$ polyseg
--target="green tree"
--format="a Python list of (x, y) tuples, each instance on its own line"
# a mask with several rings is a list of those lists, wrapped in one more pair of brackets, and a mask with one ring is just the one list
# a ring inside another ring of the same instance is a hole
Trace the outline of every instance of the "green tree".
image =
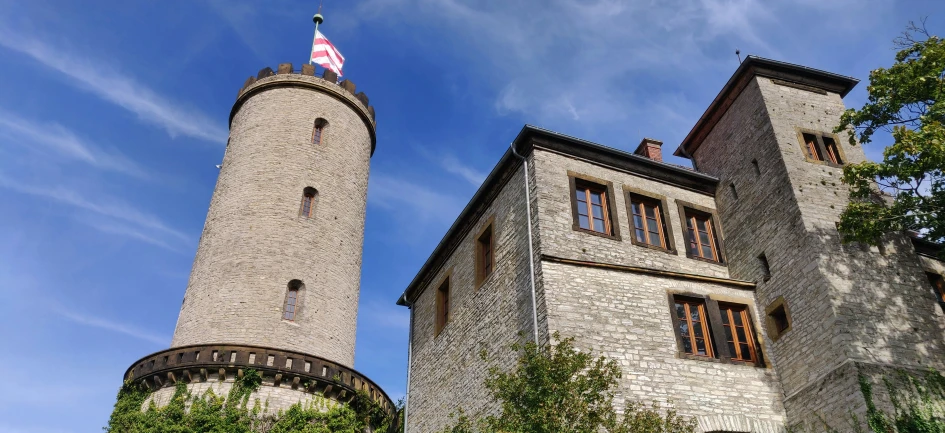
[(680, 416), (672, 409), (661, 411), (657, 404), (649, 408), (633, 401), (626, 405), (622, 415), (617, 413), (614, 406), (615, 388), (620, 377), (620, 371), (615, 361), (576, 350), (571, 338), (561, 340), (556, 332), (554, 338), (559, 343), (548, 346), (539, 346), (533, 343), (512, 346), (520, 354), (516, 367), (510, 371), (503, 371), (497, 367), (491, 367), (485, 385), (493, 399), (500, 404), (500, 414), (472, 420), (460, 408), (454, 424), (443, 431), (450, 433), (495, 432), (512, 433), (690, 433), (695, 430), (695, 421)]
[(945, 178), (943, 174), (945, 163), (945, 41), (928, 33), (923, 20), (919, 25), (910, 22), (905, 32), (893, 42), (898, 50), (892, 67), (876, 69), (869, 74), (868, 102), (861, 108), (846, 110), (835, 133), (851, 129), (850, 145), (869, 143), (875, 132), (881, 130), (891, 132), (894, 143), (884, 150), (882, 161), (851, 164), (844, 167), (843, 182), (851, 187), (851, 202), (841, 216), (839, 227), (845, 241), (857, 241), (876, 244), (883, 234), (912, 230), (929, 241), (942, 241), (945, 237)]

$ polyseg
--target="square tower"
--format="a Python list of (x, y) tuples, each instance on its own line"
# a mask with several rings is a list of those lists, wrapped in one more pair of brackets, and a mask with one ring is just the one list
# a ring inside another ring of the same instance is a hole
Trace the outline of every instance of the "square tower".
[(758, 282), (756, 300), (766, 315), (766, 342), (782, 385), (786, 413), (790, 424), (821, 430), (823, 422), (840, 431), (848, 430), (851, 410), (862, 422), (866, 404), (857, 379), (861, 376), (874, 379), (899, 369), (919, 371), (930, 367), (941, 369), (945, 360), (945, 320), (912, 243), (906, 236), (891, 236), (879, 247), (841, 243), (836, 224), (848, 201), (848, 188), (841, 183), (842, 166), (866, 160), (862, 147), (848, 144), (848, 133), (833, 133), (845, 108), (842, 98), (856, 85), (858, 80), (815, 69), (750, 56), (743, 62), (674, 154), (692, 159), (697, 169), (718, 178), (721, 187), (715, 197), (719, 216), (726, 233), (730, 277)]

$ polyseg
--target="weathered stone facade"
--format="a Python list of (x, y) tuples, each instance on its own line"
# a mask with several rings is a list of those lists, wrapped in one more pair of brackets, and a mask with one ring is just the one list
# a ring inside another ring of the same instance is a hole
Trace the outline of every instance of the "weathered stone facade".
[[(809, 431), (852, 430), (851, 413), (864, 420), (865, 402), (858, 386), (858, 374), (876, 378), (889, 371), (945, 367), (945, 316), (924, 273), (945, 271), (944, 263), (916, 252), (907, 236), (891, 236), (881, 248), (840, 243), (835, 224), (847, 202), (848, 190), (839, 182), (842, 168), (807, 157), (801, 134), (815, 133), (835, 139), (843, 162), (859, 162), (865, 158), (861, 148), (832, 133), (844, 108), (842, 98), (857, 80), (798, 66), (751, 57), (745, 61), (676, 152), (693, 160), (698, 172), (655, 161), (662, 154), (641, 143), (637, 156), (526, 125), (512, 146), (529, 159), (536, 302), (531, 301), (522, 163), (507, 152), (398, 302), (411, 308), (411, 352), (407, 426), (409, 432), (435, 432), (449, 423), (451, 413), (460, 407), (473, 415), (497, 410), (481, 386), (488, 366), (477, 355), (483, 349), (500, 365), (511, 365), (510, 342), (533, 338), (532, 308), (537, 316), (539, 340), (546, 343), (553, 332), (575, 339), (576, 346), (613, 358), (622, 368), (619, 398), (672, 403), (682, 414), (696, 418), (701, 432), (779, 432), (795, 427)], [(671, 298), (675, 295), (704, 299), (705, 305), (732, 304), (747, 307), (759, 354), (754, 362), (737, 362), (711, 322), (717, 353), (710, 358), (687, 355), (679, 345)], [(573, 178), (606, 187), (613, 230), (607, 236), (576, 228)], [(627, 199), (632, 192), (660, 202), (669, 248), (651, 248), (634, 241)], [(702, 261), (687, 255), (688, 238), (682, 208), (698, 209), (715, 219), (721, 262)], [(473, 282), (474, 250), (478, 228), (493, 216), (497, 236), (495, 276), (478, 289)], [(442, 332), (435, 334), (436, 290), (450, 274), (450, 318)], [(779, 330), (769, 313), (783, 304), (789, 326)], [(886, 405), (886, 397), (878, 394), (877, 403)]]
[(163, 402), (173, 390), (167, 386), (185, 380), (190, 390), (199, 394), (212, 387), (217, 394), (228, 390), (234, 378), (253, 368), (263, 376), (263, 387), (253, 395), (274, 412), (295, 403), (328, 400), (350, 401), (357, 392), (365, 392), (389, 412), (394, 406), (383, 391), (353, 368), (369, 166), (375, 143), (374, 110), (363, 93), (355, 93), (355, 85), (347, 80), (337, 83), (337, 76), (329, 71), (317, 78), (311, 65), (304, 65), (299, 74), (288, 64), (280, 64), (276, 72), (267, 67), (248, 79), (240, 90), (230, 116), (230, 136), (170, 349), (141, 358), (125, 375), (154, 390), (154, 401)]

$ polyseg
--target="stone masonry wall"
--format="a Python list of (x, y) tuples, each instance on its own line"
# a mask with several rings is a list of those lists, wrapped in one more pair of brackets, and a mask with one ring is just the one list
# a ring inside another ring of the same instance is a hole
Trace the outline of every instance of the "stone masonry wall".
[[(263, 382), (259, 389), (251, 394), (247, 404), (251, 410), (256, 404), (267, 413), (275, 414), (286, 409), (295, 404), (306, 406), (310, 405), (327, 410), (340, 404), (336, 401), (325, 397), (320, 394), (311, 393), (291, 388), (290, 383), (284, 383), (276, 388), (271, 380)], [(194, 396), (204, 396), (208, 391), (212, 391), (214, 395), (227, 397), (234, 383), (233, 377), (225, 381), (212, 380), (205, 382), (192, 383), (187, 385), (189, 393)], [(167, 406), (176, 391), (175, 386), (169, 386), (154, 391), (143, 404), (144, 409), (153, 401), (158, 407)]]
[(668, 293), (684, 293), (708, 295), (713, 299), (748, 305), (753, 319), (752, 327), (759, 331), (761, 322), (753, 291), (714, 284), (555, 263), (544, 263), (542, 267), (547, 300), (549, 332), (559, 331), (562, 337), (576, 337), (576, 347), (617, 360), (623, 374), (618, 389), (620, 400), (640, 401), (646, 404), (658, 402), (665, 408), (668, 402), (683, 415), (695, 418), (699, 424), (699, 431), (783, 432), (785, 417), (781, 402), (781, 390), (775, 371), (771, 368), (723, 363), (715, 359), (698, 360), (680, 357), (672, 319), (674, 313), (668, 303)]
[[(364, 224), (372, 132), (355, 110), (336, 98), (348, 98), (356, 106), (361, 103), (334, 84), (315, 77), (296, 75), (278, 75), (261, 79), (243, 93), (243, 98), (256, 87), (281, 81), (301, 82), (321, 88), (273, 87), (249, 96), (232, 118), (229, 143), (212, 200), (171, 347), (205, 343), (231, 343), (266, 346), (314, 354), (351, 367), (354, 360), (355, 333)], [(295, 322), (281, 319), (288, 283), (296, 278), (304, 283)], [(300, 217), (300, 206), (304, 188), (311, 187), (318, 191), (313, 218)], [(310, 143), (315, 119), (324, 117), (328, 122), (320, 146)]]
[[(451, 415), (460, 407), (472, 416), (494, 412), (498, 408), (491, 401), (483, 385), (490, 364), (510, 369), (518, 355), (511, 351), (511, 344), (531, 340), (533, 331), (532, 306), (529, 281), (528, 252), (523, 171), (520, 165), (480, 219), (445, 263), (419, 295), (412, 308), (412, 355), (407, 424), (408, 432), (438, 432), (451, 422)], [(474, 283), (474, 256), (476, 236), (490, 219), (494, 219), (495, 271), (477, 290)], [(435, 335), (436, 290), (448, 274), (451, 281), (451, 318), (439, 335)], [(536, 255), (538, 250), (538, 230), (533, 227)], [(482, 350), (489, 356), (488, 363), (479, 359)], [(529, 183), (532, 187), (533, 210), (535, 197), (534, 179)], [(541, 288), (539, 279), (537, 288), (541, 305)], [(540, 328), (544, 328), (544, 318), (540, 316)], [(533, 220), (538, 219), (533, 211)]]
[[(791, 424), (816, 425), (817, 417), (809, 410), (815, 406), (826, 419), (849, 419), (850, 410), (862, 411), (863, 405), (859, 389), (843, 370), (851, 360), (877, 366), (918, 365), (941, 367), (945, 324), (914, 252), (906, 239), (894, 237), (882, 249), (840, 244), (835, 224), (847, 202), (847, 189), (840, 183), (841, 169), (805, 160), (797, 128), (830, 134), (845, 106), (838, 94), (823, 94), (776, 84), (767, 78), (756, 77), (742, 92), (695, 153), (698, 168), (720, 178), (723, 185), (735, 184), (737, 197), (727, 189), (717, 195), (719, 212), (727, 231), (732, 277), (758, 280), (758, 300), (761, 308), (783, 296), (791, 315), (791, 329), (776, 341), (766, 340), (785, 391), (785, 407)], [(865, 158), (860, 146), (850, 146), (844, 133), (837, 140), (846, 162), (859, 162)], [(758, 254), (765, 253), (771, 268), (771, 279), (763, 282)], [(757, 160), (762, 173), (756, 175), (751, 160)]]

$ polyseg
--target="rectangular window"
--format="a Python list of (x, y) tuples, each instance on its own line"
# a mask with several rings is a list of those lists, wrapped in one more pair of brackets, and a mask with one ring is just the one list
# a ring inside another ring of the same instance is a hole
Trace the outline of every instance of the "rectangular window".
[(662, 207), (659, 201), (645, 198), (635, 195), (630, 195), (629, 198), (631, 205), (631, 222), (634, 233), (634, 238), (637, 242), (661, 248), (666, 248), (667, 243), (665, 234), (666, 230), (664, 225)]
[(575, 184), (575, 201), (577, 212), (578, 226), (582, 229), (588, 230), (608, 235), (612, 235), (606, 187), (588, 182), (578, 180)]
[(732, 360), (748, 362), (756, 362), (756, 358), (755, 341), (751, 326), (751, 319), (746, 306), (740, 305), (721, 304), (719, 307), (728, 347)]
[(711, 342), (704, 301), (700, 301), (676, 298), (675, 301), (675, 308), (678, 321), (678, 327), (677, 332), (682, 344), (682, 348), (685, 353), (699, 356), (714, 357)]
[(928, 278), (935, 291), (939, 301), (945, 302), (945, 279), (942, 275), (933, 273), (927, 273)]
[(492, 274), (494, 266), (494, 246), (493, 227), (491, 222), (477, 239), (476, 246), (476, 284), (478, 285), (484, 281)]
[(844, 163), (840, 157), (839, 150), (835, 141), (830, 137), (826, 136), (822, 137), (827, 156), (832, 163), (837, 165), (841, 165)]
[(436, 291), (436, 310), (435, 335), (439, 334), (448, 322), (450, 318), (450, 277), (447, 277)]
[(711, 215), (691, 210), (686, 208), (685, 214), (687, 233), (688, 249), (690, 256), (713, 261), (720, 261), (718, 256), (717, 239), (714, 232), (712, 219)]
[(836, 140), (835, 136), (813, 131), (801, 130), (799, 128), (798, 132), (802, 147), (805, 153), (805, 157), (810, 161), (823, 162), (829, 165), (839, 166), (844, 164), (840, 147)]
[(287, 293), (283, 317), (284, 320), (294, 321), (295, 317), (297, 303), (298, 297), (298, 289), (290, 288)]
[(758, 256), (759, 261), (761, 266), (763, 280), (766, 281), (770, 280), (771, 276), (770, 266), (765, 254), (763, 253)]
[(817, 161), (825, 161), (819, 145), (817, 141), (817, 137), (812, 134), (805, 133), (802, 134), (807, 151), (807, 156), (811, 159)]

